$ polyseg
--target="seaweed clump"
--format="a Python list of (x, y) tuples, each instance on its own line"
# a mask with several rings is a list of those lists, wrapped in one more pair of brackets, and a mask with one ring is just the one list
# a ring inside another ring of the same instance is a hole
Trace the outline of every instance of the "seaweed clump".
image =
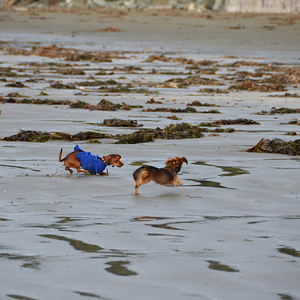
[(92, 110), (110, 111), (125, 110), (130, 110), (133, 108), (143, 108), (143, 106), (137, 105), (129, 105), (123, 102), (120, 104), (118, 103), (116, 104), (104, 99), (103, 99), (96, 105), (87, 105), (82, 108), (84, 108)]
[(114, 118), (110, 119), (104, 119), (103, 123), (98, 124), (98, 125), (112, 127), (141, 127), (144, 125), (137, 123), (137, 120), (125, 120)]
[(246, 151), (247, 152), (255, 152), (276, 153), (283, 154), (292, 155), (290, 156), (300, 155), (300, 139), (299, 139), (292, 141), (286, 141), (278, 138), (272, 139), (274, 140), (266, 139), (262, 138), (258, 143)]
[[(37, 104), (44, 105), (42, 104), (49, 105), (66, 105), (70, 104), (70, 101), (66, 100), (67, 101), (62, 100), (44, 99), (35, 99), (31, 98), (15, 99), (10, 97), (10, 98), (1, 100), (1, 103), (7, 103), (26, 104)], [(18, 96), (14, 95), (16, 96), (14, 97), (20, 97)]]
[(200, 102), (196, 100), (196, 101), (191, 102), (193, 103), (188, 103), (187, 106), (206, 106), (204, 107), (216, 106), (215, 104), (203, 103)]
[(230, 120), (232, 119), (226, 120), (218, 120), (213, 122), (213, 124), (218, 125), (260, 125), (260, 123), (256, 121), (250, 119), (238, 118), (240, 119)]
[(115, 136), (118, 140), (115, 144), (133, 144), (137, 143), (150, 142), (156, 139), (180, 139), (195, 138), (199, 138), (203, 137), (202, 129), (196, 126), (191, 125), (187, 123), (182, 123), (178, 124), (171, 124), (163, 129), (158, 127), (155, 129), (146, 129), (135, 132), (131, 134), (119, 135)]
[(185, 78), (173, 78), (164, 82), (163, 84), (158, 86), (158, 87), (171, 88), (185, 88), (192, 85), (215, 85), (220, 84), (215, 80), (213, 79), (203, 78), (199, 76), (189, 76)]
[(265, 92), (282, 91), (286, 91), (286, 89), (283, 85), (277, 84), (268, 84), (270, 85), (263, 84), (259, 84), (249, 81), (247, 81), (240, 84), (233, 85), (228, 87), (228, 90), (241, 90), (254, 91)]
[(169, 108), (163, 107), (161, 108), (157, 108), (153, 109), (149, 108), (143, 110), (143, 111), (148, 112), (164, 112), (181, 113), (196, 113), (198, 112), (195, 108), (191, 107), (186, 107), (185, 109), (181, 109)]
[(152, 98), (145, 103), (147, 104), (162, 104), (162, 102), (161, 101), (157, 101)]
[(5, 141), (16, 141), (39, 142), (45, 142), (51, 140), (67, 140), (71, 141), (88, 140), (101, 139), (109, 137), (106, 134), (89, 131), (85, 132), (80, 132), (76, 134), (72, 135), (67, 133), (57, 132), (54, 133), (38, 131), (27, 130), (29, 131), (21, 130), (18, 134), (3, 138), (2, 140)]
[(47, 132), (37, 131), (29, 131), (21, 130), (18, 134), (10, 136), (11, 137), (6, 137), (1, 140), (6, 141), (20, 141), (39, 142), (45, 142), (51, 139), (51, 133)]
[(135, 89), (130, 86), (126, 86), (118, 85), (120, 86), (110, 87), (104, 86), (99, 88), (99, 91), (107, 92), (108, 93), (158, 93), (156, 92), (152, 92), (147, 89)]
[(283, 114), (289, 114), (300, 113), (300, 109), (299, 108), (297, 109), (283, 107), (281, 108), (272, 107), (270, 111), (262, 111), (254, 114), (261, 115), (266, 115)]
[(123, 54), (121, 57), (121, 52), (115, 51), (108, 52), (100, 51), (84, 51), (76, 49), (59, 47), (55, 45), (50, 46), (41, 47), (33, 46), (30, 50), (23, 49), (19, 49), (8, 47), (4, 47), (2, 51), (6, 54), (15, 55), (27, 55), (25, 56), (33, 55), (45, 57), (56, 58), (61, 58), (67, 61), (89, 61), (97, 63), (102, 62), (112, 62), (113, 58), (119, 59), (124, 58)]
[(77, 85), (80, 86), (93, 86), (108, 85), (108, 84), (110, 85), (114, 85), (118, 84), (115, 80), (109, 79), (111, 80), (102, 81), (98, 80), (88, 81), (78, 82)]
[(28, 86), (25, 86), (22, 82), (18, 81), (16, 81), (13, 83), (7, 84), (4, 86), (9, 87), (24, 88)]
[(65, 75), (85, 75), (85, 72), (83, 70), (75, 68), (66, 68), (68, 69), (64, 69), (58, 70), (58, 73)]
[(218, 89), (210, 88), (203, 88), (201, 89), (197, 92), (208, 93), (228, 93), (228, 91), (223, 89), (220, 89), (216, 88)]
[(0, 67), (0, 77), (16, 77), (17, 75), (16, 73), (12, 72), (12, 69), (10, 67), (6, 68)]
[(58, 82), (56, 82), (50, 85), (51, 88), (60, 89), (75, 89), (76, 87), (76, 85), (74, 84), (65, 84)]
[(273, 97), (288, 98), (300, 98), (300, 94), (296, 93), (292, 94), (290, 93), (286, 93), (282, 95), (269, 95), (269, 97)]

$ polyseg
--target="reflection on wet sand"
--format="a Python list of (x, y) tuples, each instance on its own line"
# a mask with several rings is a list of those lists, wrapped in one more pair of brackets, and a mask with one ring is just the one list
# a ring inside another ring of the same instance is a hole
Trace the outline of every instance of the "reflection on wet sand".
[(11, 260), (17, 260), (26, 261), (22, 263), (21, 262), (20, 266), (25, 268), (29, 268), (38, 270), (41, 263), (40, 261), (41, 257), (39, 256), (20, 255), (18, 254), (0, 253), (0, 258), (5, 258)]
[(7, 296), (14, 299), (25, 300), (38, 300), (37, 298), (33, 298), (21, 295), (11, 294), (7, 294)]
[(137, 275), (138, 273), (129, 270), (123, 265), (127, 265), (131, 263), (128, 261), (112, 261), (105, 264), (109, 265), (111, 266), (105, 269), (105, 270), (116, 275), (123, 276), (128, 276)]
[[(226, 172), (219, 175), (217, 176), (236, 176), (241, 175), (250, 174), (250, 172), (246, 170), (242, 169), (238, 167), (224, 166), (220, 166), (209, 164), (208, 164), (204, 161), (196, 161), (196, 162), (192, 164), (198, 165), (202, 165), (214, 167), (222, 169), (222, 171)], [(200, 187), (201, 186), (216, 188), (232, 189), (235, 190), (235, 188), (232, 188), (221, 185), (221, 183), (216, 181), (213, 181), (205, 179), (199, 180), (201, 179), (187, 179), (187, 180), (195, 182), (200, 183)], [(190, 185), (186, 185), (184, 186), (188, 186)]]
[(47, 235), (40, 235), (41, 237), (65, 241), (69, 242), (70, 245), (76, 250), (87, 252), (96, 252), (103, 249), (104, 248), (98, 247), (100, 246), (85, 243), (81, 241), (76, 240), (67, 238), (62, 236), (45, 234)]
[(206, 262), (209, 262), (209, 268), (214, 270), (230, 272), (239, 272), (238, 270), (230, 267), (226, 265), (220, 263), (216, 261), (213, 261), (209, 260)]

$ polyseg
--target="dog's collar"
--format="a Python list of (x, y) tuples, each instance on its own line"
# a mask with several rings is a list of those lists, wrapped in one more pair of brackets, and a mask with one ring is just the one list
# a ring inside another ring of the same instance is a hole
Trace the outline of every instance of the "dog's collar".
[(103, 164), (104, 163), (105, 165), (109, 165), (105, 160), (103, 157), (99, 157), (99, 158)]

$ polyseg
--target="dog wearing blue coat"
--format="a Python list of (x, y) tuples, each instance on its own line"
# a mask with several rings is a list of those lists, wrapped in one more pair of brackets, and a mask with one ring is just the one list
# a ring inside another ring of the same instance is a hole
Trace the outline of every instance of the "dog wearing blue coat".
[(110, 165), (120, 167), (124, 164), (120, 161), (121, 157), (119, 154), (110, 154), (106, 156), (100, 157), (98, 155), (94, 155), (81, 149), (78, 145), (76, 145), (73, 152), (70, 153), (63, 158), (61, 158), (63, 149), (61, 149), (59, 156), (59, 162), (63, 162), (65, 166), (65, 170), (68, 170), (72, 174), (73, 172), (71, 168), (77, 169), (77, 173), (83, 172), (86, 173), (105, 175), (107, 176), (108, 172), (104, 172), (105, 168)]

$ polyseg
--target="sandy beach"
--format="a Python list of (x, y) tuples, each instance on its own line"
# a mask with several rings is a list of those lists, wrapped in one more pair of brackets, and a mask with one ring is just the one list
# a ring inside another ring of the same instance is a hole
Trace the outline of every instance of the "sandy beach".
[[(1, 41), (0, 64), (0, 152), (1, 235), (0, 250), (1, 273), (0, 298), (33, 300), (72, 299), (137, 300), (228, 299), (300, 299), (299, 277), (300, 271), (300, 217), (299, 156), (270, 153), (251, 153), (245, 151), (264, 139), (297, 140), (299, 135), (299, 113), (267, 113), (273, 108), (299, 109), (300, 19), (289, 15), (233, 15), (221, 13), (198, 14), (179, 11), (154, 11), (121, 13), (112, 11), (84, 10), (57, 12), (30, 10), (25, 8), (18, 11), (0, 10)], [(138, 144), (116, 144), (119, 136), (144, 129), (154, 130), (176, 124), (187, 123), (194, 126), (204, 123), (239, 119), (251, 120), (257, 124), (210, 125), (202, 138), (160, 139)], [(65, 156), (78, 144), (83, 149), (99, 156), (115, 153), (122, 155), (123, 168), (108, 167), (109, 176), (69, 173), (58, 159), (60, 148)], [(176, 156), (188, 158), (178, 176), (183, 184), (179, 187), (161, 186), (151, 182), (139, 188), (140, 196), (133, 193), (133, 170), (145, 164), (163, 168), (166, 159)], [(84, 140), (51, 139), (45, 142), (2, 140), (18, 134), (20, 130), (73, 134), (90, 131), (106, 134), (107, 138), (90, 141)], [(136, 120), (142, 127), (116, 127), (100, 126), (104, 119)], [(88, 59), (68, 60), (74, 49), (81, 55), (94, 54), (100, 51), (109, 56), (106, 62)], [(97, 105), (101, 99), (130, 107), (132, 109), (100, 110)], [(245, 77), (261, 81), (248, 90), (239, 89)], [(287, 80), (270, 83), (267, 79), (284, 71)], [(72, 108), (71, 104), (82, 100), (89, 105), (84, 108)], [(55, 104), (38, 104), (36, 100), (60, 100)], [(183, 111), (189, 107), (195, 108), (195, 113)], [(205, 106), (190, 106), (195, 101)], [(264, 86), (267, 90), (254, 90)], [(98, 81), (97, 85), (86, 84)]]

